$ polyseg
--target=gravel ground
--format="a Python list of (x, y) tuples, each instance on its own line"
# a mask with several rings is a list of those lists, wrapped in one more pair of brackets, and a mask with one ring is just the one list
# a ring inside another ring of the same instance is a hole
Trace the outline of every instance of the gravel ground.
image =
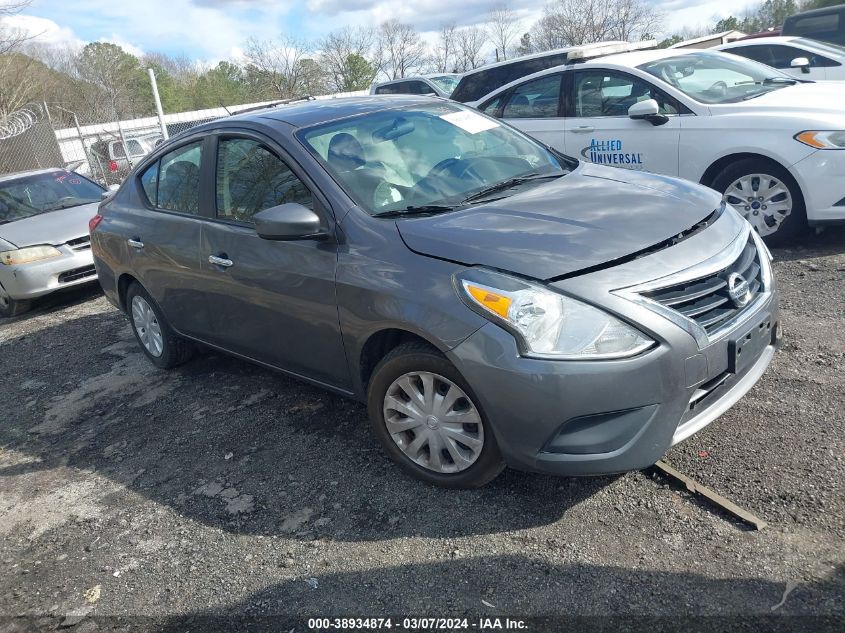
[[(843, 362), (845, 358), (845, 230), (829, 230), (800, 248), (775, 251), (785, 330), (785, 344), (761, 382), (724, 417), (668, 454), (666, 461), (768, 521), (770, 527), (756, 533), (650, 471), (590, 479), (554, 478), (510, 471), (479, 491), (444, 491), (407, 479), (385, 458), (370, 435), (363, 406), (235, 359), (207, 352), (171, 373), (156, 369), (141, 356), (125, 319), (93, 289), (43, 301), (33, 314), (0, 323), (0, 352), (6, 376), (0, 385), (0, 615), (0, 630), (67, 628), (89, 631), (105, 628), (203, 630), (228, 627), (215, 616), (557, 616), (670, 616), (661, 622), (684, 622), (682, 616), (780, 616), (762, 628), (788, 623), (792, 631), (811, 616), (829, 616), (831, 621), (812, 620), (814, 630), (845, 628), (845, 431)], [(734, 620), (713, 620), (714, 627), (733, 628)], [(305, 630), (301, 620), (288, 628)]]

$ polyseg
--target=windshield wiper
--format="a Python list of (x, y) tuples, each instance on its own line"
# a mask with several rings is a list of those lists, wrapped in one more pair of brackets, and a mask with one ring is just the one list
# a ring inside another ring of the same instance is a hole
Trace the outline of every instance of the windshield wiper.
[(439, 205), (421, 205), (417, 206), (409, 206), (403, 209), (396, 209), (373, 214), (373, 217), (397, 217), (413, 215), (442, 213), (455, 210), (455, 206)]
[(529, 174), (527, 175), (513, 178), (494, 184), (464, 198), (463, 203), (469, 203), (483, 198), (491, 194), (509, 189), (529, 181), (558, 178), (565, 174)]

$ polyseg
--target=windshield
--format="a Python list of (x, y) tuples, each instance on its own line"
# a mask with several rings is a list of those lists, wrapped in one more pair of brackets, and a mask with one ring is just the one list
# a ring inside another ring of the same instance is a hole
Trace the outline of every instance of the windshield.
[(830, 42), (826, 42), (808, 39), (806, 38), (797, 38), (792, 42), (795, 44), (806, 47), (810, 50), (817, 51), (837, 56), (845, 56), (845, 46)]
[(699, 102), (710, 104), (733, 103), (753, 98), (772, 91), (797, 83), (795, 79), (766, 65), (747, 59), (715, 52), (696, 52), (663, 59), (640, 65), (639, 68), (668, 83)]
[(451, 95), (458, 84), (459, 80), (459, 75), (444, 75), (440, 76), (429, 77), (429, 80), (437, 86), (447, 96)]
[[(376, 112), (308, 128), (300, 132), (300, 137), (353, 199), (369, 213), (375, 214), (436, 205), (451, 208), (468, 204), (466, 198), (516, 178), (552, 178), (565, 173), (555, 155), (519, 132), (473, 110), (443, 102)], [(514, 187), (529, 186), (526, 182), (514, 183)], [(499, 190), (498, 198), (510, 194)]]
[(103, 189), (92, 182), (74, 173), (65, 171), (57, 171), (0, 181), (0, 223), (6, 223), (47, 212), (101, 201)]

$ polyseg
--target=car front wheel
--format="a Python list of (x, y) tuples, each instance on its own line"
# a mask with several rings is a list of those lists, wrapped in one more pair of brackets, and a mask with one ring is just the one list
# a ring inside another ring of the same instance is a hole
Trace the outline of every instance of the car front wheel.
[(787, 242), (799, 236), (806, 228), (806, 212), (803, 196), (797, 183), (787, 170), (773, 162), (755, 159), (743, 159), (730, 164), (715, 177), (712, 187), (723, 194), (724, 200), (735, 208), (746, 218), (757, 232), (767, 243), (776, 245)]
[(144, 288), (137, 283), (133, 283), (129, 288), (126, 295), (126, 302), (129, 319), (134, 334), (144, 353), (151, 362), (160, 368), (167, 369), (186, 362), (192, 356), (193, 348), (191, 344), (178, 336), (169, 325), (160, 309)]
[(368, 390), (369, 415), (375, 434), (390, 457), (408, 473), (426, 482), (450, 488), (475, 488), (488, 483), (502, 471), (504, 464), (491, 429), (471, 389), (454, 366), (434, 348), (421, 343), (407, 343), (399, 346), (386, 355), (375, 369)]

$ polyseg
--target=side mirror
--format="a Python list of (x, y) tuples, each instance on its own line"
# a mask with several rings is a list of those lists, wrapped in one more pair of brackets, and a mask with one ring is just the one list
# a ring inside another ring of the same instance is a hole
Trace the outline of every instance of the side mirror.
[(662, 125), (668, 122), (668, 117), (659, 113), (659, 105), (655, 99), (648, 99), (631, 105), (628, 111), (628, 115), (631, 119), (638, 120), (645, 120), (656, 126)]
[(806, 74), (810, 73), (810, 60), (806, 57), (800, 57), (793, 59), (790, 63), (790, 68), (801, 68), (802, 73)]
[(269, 208), (257, 213), (254, 217), (256, 232), (263, 239), (279, 241), (287, 240), (312, 239), (325, 237), (319, 216), (313, 211), (298, 203), (287, 203), (278, 206)]

